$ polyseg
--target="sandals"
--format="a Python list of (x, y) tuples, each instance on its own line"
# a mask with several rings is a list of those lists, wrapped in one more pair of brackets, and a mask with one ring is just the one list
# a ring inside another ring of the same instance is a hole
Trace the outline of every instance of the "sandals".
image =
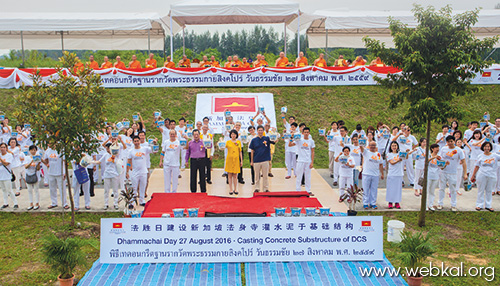
[(415, 190), (414, 195), (417, 197), (421, 196), (420, 195), (419, 191), (417, 190)]
[(233, 192), (229, 192), (229, 195), (233, 195), (235, 193)]
[(485, 210), (487, 210), (491, 212), (494, 212), (494, 209), (490, 208), (485, 208)]
[(234, 191), (234, 194), (237, 195), (238, 195), (238, 191)]
[(477, 211), (481, 211), (483, 209), (479, 207), (476, 207), (475, 210)]
[(497, 191), (496, 194), (499, 195), (500, 195), (500, 191)]

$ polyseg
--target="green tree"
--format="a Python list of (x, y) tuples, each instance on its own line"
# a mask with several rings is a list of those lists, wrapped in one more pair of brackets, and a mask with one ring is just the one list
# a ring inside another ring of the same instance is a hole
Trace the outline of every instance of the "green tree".
[[(74, 216), (75, 212), (70, 180), (68, 174), (68, 162), (74, 161), (79, 162), (83, 152), (90, 154), (95, 152), (100, 145), (94, 135), (104, 127), (104, 116), (106, 101), (106, 90), (102, 87), (100, 76), (87, 69), (77, 73), (75, 77), (67, 73), (67, 69), (59, 68), (58, 75), (43, 83), (40, 74), (34, 75), (33, 87), (23, 87), (20, 94), (15, 97), (15, 105), (18, 109), (13, 113), (19, 122), (29, 122), (34, 134), (38, 135), (37, 140), (41, 146), (45, 148), (50, 147), (64, 156), (64, 163), (71, 206), (71, 225), (74, 226)], [(60, 62), (63, 67), (70, 68), (74, 66), (76, 55), (65, 52)]]
[(498, 40), (498, 36), (478, 40), (471, 29), (478, 19), (478, 9), (453, 16), (451, 6), (446, 6), (437, 11), (432, 7), (424, 8), (415, 4), (413, 11), (418, 24), (415, 28), (411, 28), (397, 20), (389, 18), (391, 34), (397, 51), (388, 49), (378, 41), (370, 38), (364, 38), (365, 44), (373, 54), (380, 57), (386, 64), (401, 68), (403, 72), (396, 74), (389, 74), (386, 79), (376, 78), (377, 82), (383, 86), (392, 89), (390, 104), (392, 108), (409, 101), (404, 117), (415, 130), (420, 131), (426, 130), (427, 137), (423, 192), (421, 198), (421, 209), (418, 223), (421, 227), (425, 225), (425, 217), (427, 193), (427, 176), (430, 140), (431, 122), (446, 123), (449, 118), (461, 118), (463, 113), (453, 101), (456, 97), (474, 93), (479, 89), (470, 85), (470, 80), (490, 64), (481, 58)]

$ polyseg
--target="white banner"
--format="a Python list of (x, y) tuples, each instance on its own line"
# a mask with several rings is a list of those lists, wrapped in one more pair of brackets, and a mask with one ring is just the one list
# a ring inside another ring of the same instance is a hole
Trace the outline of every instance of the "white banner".
[(100, 263), (193, 263), (295, 261), (370, 261), (383, 260), (383, 220), (381, 216), (365, 217), (286, 217), (212, 218), (105, 218), (101, 219), (101, 236)]
[[(250, 125), (251, 120), (263, 106), (265, 114), (271, 121), (271, 127), (276, 127), (276, 120), (273, 94), (269, 93), (214, 93), (212, 94), (197, 94), (195, 121), (202, 121), (204, 117), (210, 118), (210, 127), (213, 128), (215, 133), (221, 134), (225, 127), (225, 119), (224, 110), (229, 109), (233, 118), (234, 123), (239, 122), (242, 124), (242, 130), (246, 130)], [(257, 127), (257, 119), (262, 118), (264, 123), (267, 121), (261, 113), (255, 120), (255, 127)]]

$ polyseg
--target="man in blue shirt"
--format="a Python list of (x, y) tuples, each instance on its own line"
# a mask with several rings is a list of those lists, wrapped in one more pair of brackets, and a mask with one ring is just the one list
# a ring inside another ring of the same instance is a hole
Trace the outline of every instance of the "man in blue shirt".
[(268, 136), (264, 136), (264, 128), (261, 124), (257, 128), (257, 132), (258, 136), (252, 139), (249, 147), (251, 150), (251, 166), (253, 166), (255, 171), (255, 180), (256, 180), (254, 192), (259, 192), (261, 173), (263, 180), (262, 188), (265, 192), (269, 192), (268, 187), (269, 189), (268, 183), (269, 163), (271, 159), (270, 144), (273, 144)]

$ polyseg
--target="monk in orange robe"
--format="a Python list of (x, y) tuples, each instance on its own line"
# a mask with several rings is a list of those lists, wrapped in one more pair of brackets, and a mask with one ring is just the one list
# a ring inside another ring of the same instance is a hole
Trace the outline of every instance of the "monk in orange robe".
[(239, 59), (237, 55), (236, 55), (234, 56), (233, 57), (233, 61), (231, 65), (231, 67), (238, 68), (236, 67), (241, 67), (242, 63)]
[(228, 68), (231, 67), (231, 66), (233, 62), (232, 56), (228, 56), (227, 60), (228, 61), (224, 63), (224, 68)]
[(121, 61), (121, 57), (119, 56), (116, 57), (116, 63), (115, 61), (114, 67), (118, 69), (124, 69), (126, 68), (125, 63)]
[(339, 55), (339, 58), (336, 60), (335, 61), (334, 66), (337, 67), (347, 67), (348, 65), (346, 61), (343, 56), (344, 55)]
[(167, 55), (166, 60), (164, 63), (164, 67), (169, 68), (175, 68), (175, 64), (172, 60), (171, 62), (171, 58), (172, 57), (168, 56)]
[(129, 68), (132, 69), (138, 69), (142, 68), (141, 64), (140, 63), (137, 59), (136, 55), (132, 55), (132, 60), (133, 61), (129, 62)]
[(112, 66), (114, 65), (110, 62), (109, 61), (109, 60), (107, 56), (104, 56), (104, 61), (101, 66), (102, 69), (106, 69), (114, 67)]
[(296, 59), (295, 64), (296, 67), (304, 67), (308, 66), (308, 61), (306, 57), (304, 57), (304, 53), (302, 52), (300, 52), (299, 55), (300, 56)]
[(149, 59), (146, 59), (145, 62), (145, 67), (148, 68), (157, 68), (157, 62), (155, 58), (154, 60), (154, 54), (152, 53), (149, 54)]
[(250, 68), (250, 63), (247, 62), (247, 58), (244, 57), (242, 60), (242, 65), (241, 63), (240, 68)]
[(327, 64), (325, 58), (324, 60), (324, 55), (322, 52), (319, 56), (319, 58), (314, 61), (314, 66), (321, 67), (327, 67)]
[(183, 59), (183, 65), (184, 65), (189, 68), (191, 67), (191, 63), (189, 59), (188, 59), (186, 55), (183, 55), (182, 61)]
[(79, 57), (75, 57), (76, 62), (75, 63), (74, 68), (73, 70), (75, 74), (84, 70), (84, 64), (80, 61)]
[(269, 65), (267, 61), (265, 60), (265, 56), (263, 55), (261, 55), (259, 63), (260, 65), (260, 67), (268, 67)]
[(385, 65), (380, 58), (381, 57), (378, 57), (370, 63), (370, 66), (383, 67), (385, 67)]
[(205, 55), (204, 55), (201, 62), (199, 64), (200, 67), (203, 67), (207, 68), (212, 66), (211, 62), (209, 61), (207, 56)]
[(212, 55), (211, 58), (211, 66), (214, 67), (220, 67), (220, 65), (218, 61), (216, 61), (215, 56)]
[(261, 54), (257, 54), (256, 57), (255, 61), (253, 61), (253, 66), (256, 67), (260, 67)]
[(356, 57), (356, 58), (352, 64), (352, 66), (362, 66), (366, 65), (366, 60), (364, 60), (362, 56), (360, 56)]
[(91, 69), (97, 69), (99, 68), (99, 64), (94, 60), (94, 56), (92, 55), (90, 55), (89, 58), (89, 62), (87, 63), (87, 67)]
[(288, 64), (288, 58), (286, 57), (285, 56), (284, 52), (280, 52), (279, 58), (277, 59), (275, 63), (275, 67), (286, 67)]

